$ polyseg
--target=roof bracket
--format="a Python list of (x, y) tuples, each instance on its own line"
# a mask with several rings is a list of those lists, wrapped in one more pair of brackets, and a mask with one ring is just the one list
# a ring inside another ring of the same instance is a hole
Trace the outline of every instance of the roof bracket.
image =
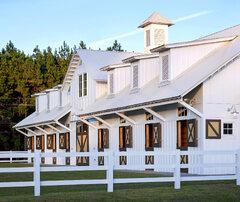
[(203, 114), (196, 109), (191, 106), (190, 105), (183, 101), (179, 101), (180, 104), (188, 109), (200, 117), (203, 118)]
[(95, 129), (96, 129), (98, 128), (86, 120), (82, 118), (80, 118), (81, 121), (91, 127)]
[(133, 124), (136, 125), (136, 122), (132, 119), (128, 117), (122, 113), (116, 112), (117, 115), (123, 118)]
[(164, 117), (151, 109), (152, 108), (144, 107), (143, 108), (143, 109), (151, 114), (159, 119), (164, 122), (166, 121), (165, 117)]
[(112, 127), (112, 125), (106, 121), (101, 118), (97, 116), (94, 116), (92, 117), (106, 125), (110, 128)]

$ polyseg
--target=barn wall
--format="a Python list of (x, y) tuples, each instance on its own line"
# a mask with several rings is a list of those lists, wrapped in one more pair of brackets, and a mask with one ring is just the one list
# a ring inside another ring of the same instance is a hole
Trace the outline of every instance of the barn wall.
[(223, 43), (216, 43), (201, 45), (189, 47), (190, 46), (179, 48), (175, 48), (170, 50), (170, 57), (171, 71), (170, 69), (171, 75), (171, 79), (173, 79), (182, 73), (190, 67), (195, 63), (201, 60), (211, 52), (217, 49), (224, 44), (226, 44), (226, 42), (221, 42)]
[[(239, 115), (234, 119), (233, 115), (226, 110), (234, 104), (238, 112), (240, 109), (240, 91), (239, 93), (240, 86), (240, 82), (239, 78), (240, 72), (240, 60), (238, 59), (206, 81), (203, 86), (204, 110), (204, 115), (206, 119), (221, 119), (221, 139), (205, 139), (204, 144), (204, 150), (235, 150), (240, 149), (240, 119)], [(205, 159), (207, 163), (208, 162), (212, 161), (221, 162), (233, 162), (234, 158), (233, 156), (231, 157), (228, 155), (224, 155), (222, 156), (211, 156)], [(233, 135), (227, 135), (223, 134), (223, 123), (233, 123)], [(231, 173), (235, 170), (232, 168), (224, 168), (222, 169), (206, 169), (210, 173), (219, 173), (229, 171), (227, 172)]]

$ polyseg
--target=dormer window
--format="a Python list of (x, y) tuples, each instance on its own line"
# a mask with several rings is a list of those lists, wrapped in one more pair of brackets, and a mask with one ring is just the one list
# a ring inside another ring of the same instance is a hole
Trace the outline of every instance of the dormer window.
[(79, 76), (79, 97), (87, 96), (87, 73), (85, 73), (80, 75)]
[(110, 94), (114, 94), (114, 74), (112, 73), (110, 73), (109, 78), (109, 92)]
[(139, 87), (139, 81), (138, 77), (139, 79), (139, 74), (138, 65), (134, 65), (136, 66), (133, 66), (133, 70), (132, 83), (132, 88), (134, 89)]
[(162, 81), (166, 81), (169, 80), (169, 64), (168, 55), (164, 55), (166, 56), (162, 56)]

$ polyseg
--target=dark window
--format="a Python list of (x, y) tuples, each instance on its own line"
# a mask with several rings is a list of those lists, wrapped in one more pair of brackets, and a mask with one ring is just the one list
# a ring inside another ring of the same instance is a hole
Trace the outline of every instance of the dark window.
[(85, 72), (83, 75), (83, 95), (86, 96), (87, 94), (87, 75)]
[(80, 75), (79, 78), (79, 97), (82, 97), (83, 93), (82, 92), (82, 75)]
[(125, 131), (125, 127), (119, 127), (119, 150), (122, 151), (126, 151), (126, 138)]
[(109, 148), (109, 130), (107, 129), (98, 129), (98, 151), (104, 151), (104, 148)]
[(233, 124), (231, 123), (224, 123), (223, 126), (223, 134), (229, 135), (230, 133), (230, 135), (233, 134)]
[(183, 107), (179, 107), (178, 110), (178, 117), (188, 116), (187, 115), (187, 108)]
[(147, 112), (146, 113), (146, 120), (153, 120), (153, 115)]

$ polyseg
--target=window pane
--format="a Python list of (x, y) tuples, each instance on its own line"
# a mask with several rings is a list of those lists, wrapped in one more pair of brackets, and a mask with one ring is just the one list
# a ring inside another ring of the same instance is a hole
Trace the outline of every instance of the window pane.
[(82, 75), (80, 75), (79, 78), (79, 97), (82, 97)]
[(84, 78), (83, 89), (83, 95), (86, 96), (87, 94), (87, 75), (85, 72), (84, 76), (83, 80)]

